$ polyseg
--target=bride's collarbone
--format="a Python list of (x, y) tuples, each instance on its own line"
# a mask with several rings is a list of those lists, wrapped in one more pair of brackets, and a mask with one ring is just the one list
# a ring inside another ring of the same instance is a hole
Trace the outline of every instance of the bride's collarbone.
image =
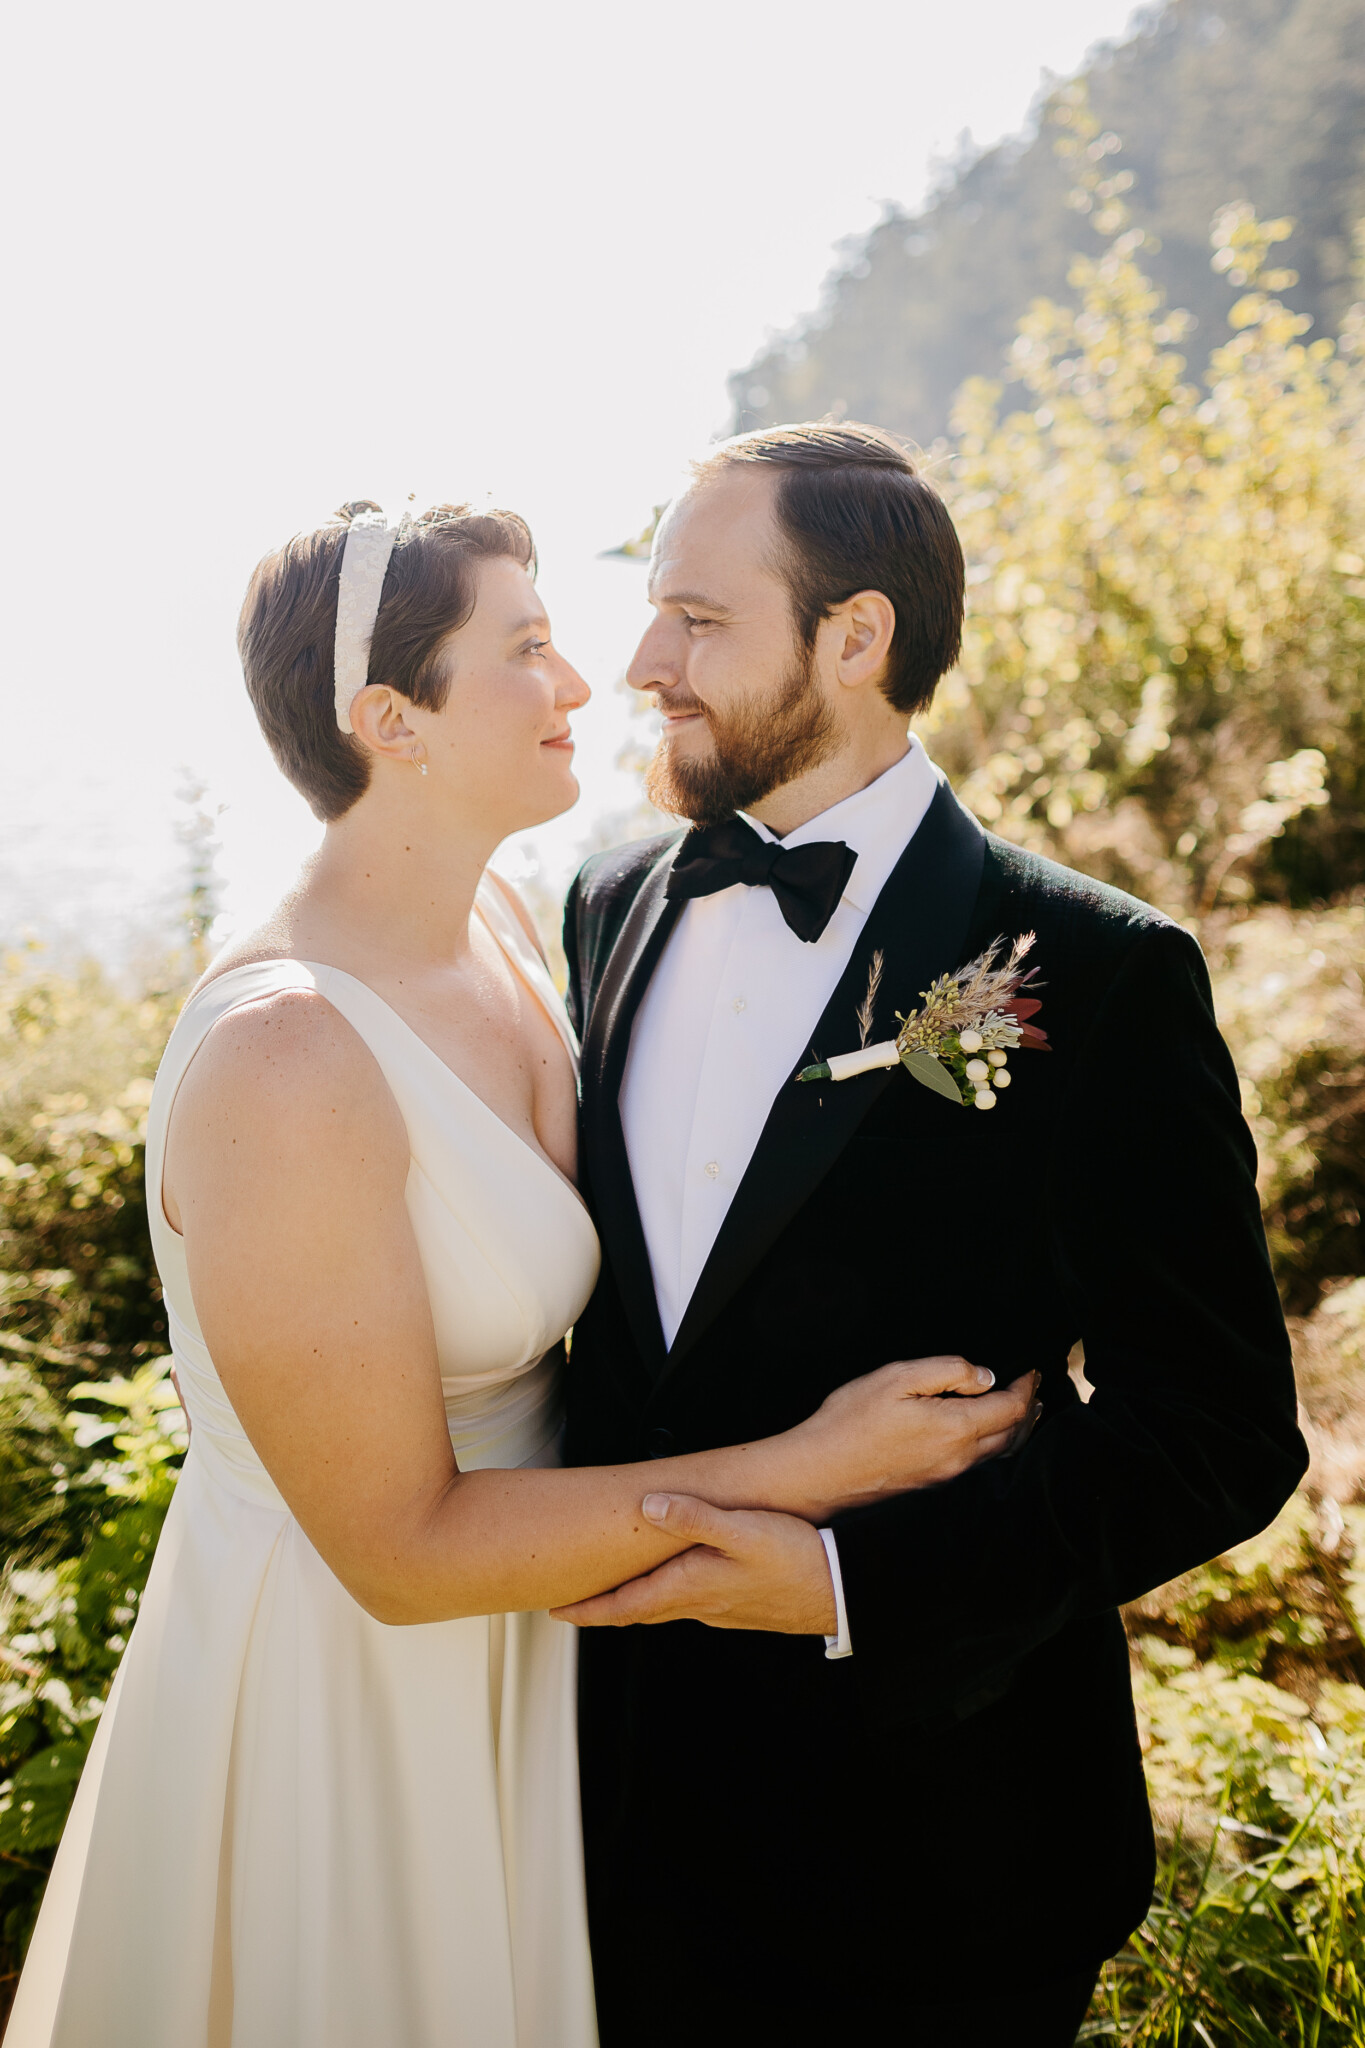
[(461, 960), (429, 965), (402, 964), (366, 956), (331, 936), (331, 943), (308, 945), (302, 932), (272, 930), (219, 957), (197, 988), (243, 967), (288, 958), (328, 965), (368, 988), (454, 1076), (515, 1134), (572, 1182), (576, 1179), (576, 1083), (571, 1064), (555, 1024), (491, 934), (474, 925), (469, 953)]
[(569, 1179), (576, 1177), (576, 1081), (560, 1035), (541, 1005), (495, 944), (486, 952), (479, 946), (468, 961), (432, 972), (376, 975), (368, 984), (443, 1064), (503, 1122)]

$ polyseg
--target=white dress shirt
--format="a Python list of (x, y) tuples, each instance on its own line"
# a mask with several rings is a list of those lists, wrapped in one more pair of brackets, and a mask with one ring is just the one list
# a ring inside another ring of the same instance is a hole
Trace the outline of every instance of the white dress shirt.
[[(780, 1090), (801, 1056), (861, 937), (867, 916), (930, 806), (938, 785), (934, 767), (914, 736), (905, 755), (874, 782), (785, 836), (783, 847), (843, 839), (858, 857), (835, 913), (818, 942), (805, 943), (787, 927), (771, 889), (740, 884), (685, 903), (636, 1014), (621, 1093), (623, 1129), (666, 1344), (670, 1346)], [(830, 1654), (847, 1654), (847, 1629), (834, 1538), (823, 1531), (831, 1564), (840, 1629)], [(857, 1027), (849, 1015), (847, 1041), (815, 1048), (818, 1057), (852, 1049)], [(747, 820), (765, 840), (775, 838), (758, 820)]]

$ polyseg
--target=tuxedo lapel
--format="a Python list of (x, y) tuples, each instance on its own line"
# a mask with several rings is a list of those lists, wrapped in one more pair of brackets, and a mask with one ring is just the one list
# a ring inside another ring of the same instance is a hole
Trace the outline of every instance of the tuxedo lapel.
[[(777, 1095), (762, 1134), (692, 1296), (662, 1372), (667, 1379), (823, 1178), (886, 1085), (914, 1086), (899, 1068), (875, 1071), (839, 1084), (798, 1084), (794, 1074), (810, 1059), (854, 1048), (857, 1010), (866, 992), (869, 963), (876, 950), (884, 954), (882, 992), (873, 1032), (874, 1042), (893, 1035), (895, 1010), (910, 1011), (933, 978), (963, 964), (963, 949), (981, 881), (986, 840), (981, 828), (942, 780), (936, 797), (873, 907), (847, 967), (811, 1037), (810, 1047)], [(650, 1271), (641, 1251), (646, 1283)]]
[(665, 1348), (649, 1260), (633, 1184), (620, 1109), (620, 1094), (636, 1011), (683, 905), (664, 896), (676, 846), (669, 846), (654, 866), (636, 895), (592, 998), (582, 1057), (582, 1124), (586, 1174), (602, 1239), (635, 1340), (652, 1376), (662, 1368)]

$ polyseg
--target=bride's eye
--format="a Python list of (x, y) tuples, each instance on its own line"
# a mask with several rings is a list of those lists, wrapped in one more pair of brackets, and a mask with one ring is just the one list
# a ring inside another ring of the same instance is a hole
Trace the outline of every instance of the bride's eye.
[(539, 655), (549, 648), (551, 642), (547, 639), (529, 643), (524, 651), (532, 655)]

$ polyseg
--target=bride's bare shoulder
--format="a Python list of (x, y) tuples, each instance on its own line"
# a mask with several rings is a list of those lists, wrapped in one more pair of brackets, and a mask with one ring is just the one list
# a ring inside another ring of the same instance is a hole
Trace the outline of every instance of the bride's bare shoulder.
[(209, 964), (194, 986), (191, 995), (196, 995), (226, 974), (247, 966), (299, 958), (293, 922), (287, 904), (277, 908), (270, 917), (252, 931), (226, 946)]
[(167, 1136), (164, 1194), (167, 1217), (180, 1230), (180, 1206), (186, 1196), (213, 1184), (236, 1188), (241, 1173), (257, 1174), (257, 1197), (271, 1215), (321, 1178), (379, 1193), (402, 1187), (408, 1169), (409, 1143), (402, 1115), (371, 1051), (356, 1031), (316, 989), (286, 986), (231, 1008), (208, 1030), (177, 1091)]

